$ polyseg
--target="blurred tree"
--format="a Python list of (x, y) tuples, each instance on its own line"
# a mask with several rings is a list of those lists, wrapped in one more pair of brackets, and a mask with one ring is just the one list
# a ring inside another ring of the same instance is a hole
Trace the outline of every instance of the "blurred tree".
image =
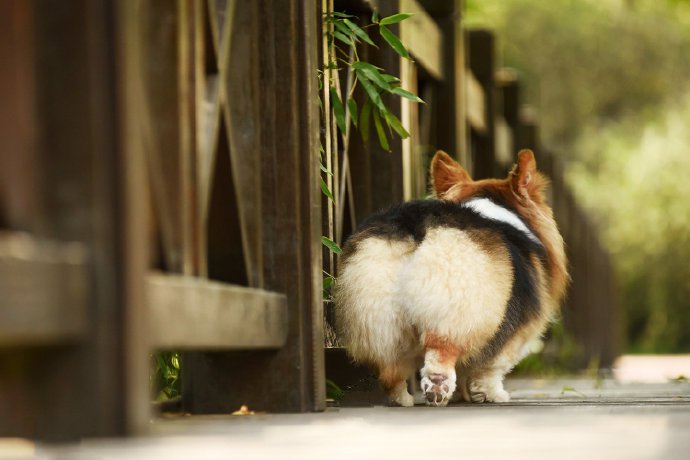
[(631, 351), (658, 352), (690, 351), (690, 213), (690, 157), (688, 150), (690, 139), (690, 61), (686, 56), (690, 48), (690, 1), (683, 0), (467, 0), (467, 23), (492, 27), (499, 35), (503, 62), (517, 69), (525, 80), (527, 100), (541, 109), (540, 122), (544, 143), (568, 161), (569, 179), (581, 201), (592, 212), (615, 259), (628, 320), (627, 325)]

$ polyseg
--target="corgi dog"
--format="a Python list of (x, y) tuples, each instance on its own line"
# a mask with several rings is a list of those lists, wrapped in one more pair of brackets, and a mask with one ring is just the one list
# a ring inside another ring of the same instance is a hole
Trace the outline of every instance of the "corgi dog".
[(458, 396), (469, 402), (508, 402), (510, 397), (503, 387), (504, 376), (529, 352), (529, 343), (541, 336), (558, 311), (568, 280), (564, 243), (544, 195), (548, 180), (538, 171), (532, 151), (522, 150), (514, 167), (506, 179), (472, 180), (469, 174), (445, 152), (437, 151), (430, 165), (435, 198), (408, 202), (377, 213), (368, 218), (344, 244), (334, 295), (337, 331), (351, 358), (356, 362), (372, 366), (392, 405), (413, 406), (414, 398), (408, 391), (406, 380), (420, 365), (421, 387), (428, 405), (445, 407), (459, 386)]

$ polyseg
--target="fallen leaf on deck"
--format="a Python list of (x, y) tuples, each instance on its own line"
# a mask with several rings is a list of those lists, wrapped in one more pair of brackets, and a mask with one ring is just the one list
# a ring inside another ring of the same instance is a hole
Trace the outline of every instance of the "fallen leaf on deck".
[(250, 411), (248, 407), (246, 405), (242, 405), (239, 410), (232, 412), (231, 416), (232, 415), (254, 415), (255, 413), (254, 411)]

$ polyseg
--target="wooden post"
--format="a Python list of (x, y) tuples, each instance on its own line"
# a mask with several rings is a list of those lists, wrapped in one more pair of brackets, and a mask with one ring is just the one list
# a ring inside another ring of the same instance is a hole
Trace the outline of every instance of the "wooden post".
[[(257, 27), (257, 60), (262, 86), (258, 102), (261, 134), (261, 151), (254, 152), (260, 160), (262, 221), (260, 230), (262, 248), (263, 288), (287, 295), (287, 340), (280, 350), (187, 353), (183, 365), (183, 404), (186, 410), (196, 413), (227, 413), (247, 403), (252, 409), (287, 412), (321, 410), (325, 408), (325, 387), (323, 345), (323, 308), (321, 296), (321, 201), (319, 185), (318, 108), (315, 70), (317, 66), (316, 51), (321, 38), (317, 28), (317, 9), (315, 0), (283, 0), (260, 3), (260, 34)], [(253, 3), (240, 2), (236, 8), (253, 8)]]
[(468, 170), (472, 170), (471, 157), (469, 150), (466, 116), (466, 98), (465, 91), (466, 79), (465, 34), (462, 28), (462, 22), (463, 0), (441, 1), (430, 1), (426, 0), (423, 4), (438, 24), (442, 34), (444, 71), (443, 80), (438, 83), (439, 91), (434, 103), (436, 130), (436, 140), (437, 148), (444, 150), (457, 158)]
[[(28, 1), (7, 1), (0, 6), (0, 42), (12, 44), (12, 65), (5, 65), (0, 72), (0, 98), (11, 103), (0, 105), (0, 112), (19, 107), (19, 113), (34, 113), (22, 120), (25, 130), (3, 132), (19, 149), (11, 154), (26, 157), (26, 162), (16, 164), (18, 174), (35, 178), (36, 190), (26, 195), (23, 188), (4, 190), (11, 209), (7, 221), (10, 230), (27, 230), (34, 245), (48, 238), (55, 247), (78, 243), (86, 252), (84, 276), (87, 316), (83, 332), (67, 341), (59, 338), (45, 342), (21, 342), (0, 352), (0, 436), (22, 436), (53, 441), (92, 436), (112, 436), (143, 431), (148, 419), (147, 354), (139, 339), (143, 270), (142, 217), (137, 202), (141, 202), (140, 173), (122, 136), (127, 131), (123, 111), (127, 101), (119, 82), (125, 71), (121, 60), (121, 9), (107, 2), (83, 0), (66, 4)], [(10, 292), (0, 292), (0, 299), (22, 299), (21, 286), (9, 286)], [(10, 85), (14, 71), (28, 78)], [(13, 114), (1, 113), (0, 120), (7, 120)], [(51, 305), (37, 304), (32, 308), (45, 309)], [(28, 142), (27, 131), (36, 142)]]
[(474, 157), (474, 173), (473, 178), (478, 179), (493, 177), (495, 173), (495, 89), (494, 74), (495, 70), (494, 39), (493, 33), (487, 30), (479, 29), (468, 31), (468, 57), (469, 67), (482, 87), (484, 95), (485, 132), (477, 136), (474, 143), (476, 150)]

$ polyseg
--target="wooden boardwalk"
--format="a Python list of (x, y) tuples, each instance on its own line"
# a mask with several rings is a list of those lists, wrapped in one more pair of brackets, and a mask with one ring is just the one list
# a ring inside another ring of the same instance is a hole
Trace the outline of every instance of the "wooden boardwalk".
[(621, 384), (611, 380), (597, 381), (582, 379), (542, 380), (511, 379), (506, 383), (514, 398), (510, 403), (497, 405), (454, 405), (447, 408), (429, 408), (422, 406), (411, 408), (370, 407), (364, 408), (330, 408), (323, 413), (305, 414), (261, 414), (242, 416), (177, 416), (158, 419), (152, 423), (151, 435), (145, 438), (122, 440), (91, 440), (64, 446), (44, 446), (16, 441), (0, 441), (0, 458), (81, 459), (215, 459), (238, 458), (295, 459), (402, 459), (406, 458), (565, 459), (690, 459), (690, 383), (684, 379), (661, 384)]

